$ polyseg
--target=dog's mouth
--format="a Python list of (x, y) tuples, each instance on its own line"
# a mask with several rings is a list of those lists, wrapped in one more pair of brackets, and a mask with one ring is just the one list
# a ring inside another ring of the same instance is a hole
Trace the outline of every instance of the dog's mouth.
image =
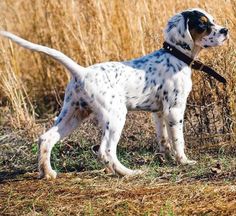
[(229, 39), (229, 34), (227, 34), (223, 40), (222, 42), (224, 42)]
[(227, 34), (219, 43), (219, 45), (223, 45), (229, 38), (229, 36)]

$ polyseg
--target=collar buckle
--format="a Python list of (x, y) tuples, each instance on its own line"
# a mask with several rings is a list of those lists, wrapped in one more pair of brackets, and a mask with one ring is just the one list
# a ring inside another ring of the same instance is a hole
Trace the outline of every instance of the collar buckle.
[(201, 62), (197, 60), (192, 60), (190, 64), (189, 65), (191, 68), (202, 71), (204, 66), (205, 65)]

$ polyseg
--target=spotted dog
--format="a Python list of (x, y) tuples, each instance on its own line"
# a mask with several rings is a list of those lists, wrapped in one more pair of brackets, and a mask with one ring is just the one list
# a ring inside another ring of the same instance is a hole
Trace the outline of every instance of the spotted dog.
[[(138, 170), (131, 170), (121, 164), (117, 157), (117, 145), (126, 119), (126, 115), (129, 110), (139, 110), (152, 112), (154, 119), (160, 152), (164, 154), (172, 152), (175, 157), (177, 162), (181, 164), (194, 164), (196, 161), (189, 160), (185, 154), (183, 130), (184, 113), (187, 99), (192, 87), (191, 74), (191, 68), (185, 63), (169, 53), (165, 49), (161, 49), (145, 56), (128, 61), (120, 62), (109, 62), (96, 64), (86, 68), (79, 65), (71, 59), (59, 51), (27, 41), (8, 32), (1, 31), (1, 35), (9, 38), (20, 45), (31, 50), (42, 52), (54, 58), (66, 67), (71, 75), (71, 79), (66, 89), (64, 103), (61, 111), (53, 126), (39, 138), (39, 167), (40, 177), (44, 177), (48, 179), (56, 177), (56, 173), (52, 168), (50, 162), (51, 151), (55, 143), (72, 133), (81, 123), (93, 113), (95, 117), (98, 121), (103, 131), (102, 140), (98, 152), (98, 156), (108, 169), (115, 173), (122, 175), (129, 175), (141, 172)], [(192, 58), (196, 58), (200, 51), (204, 48), (217, 46), (222, 44), (228, 37), (228, 30), (214, 22), (213, 17), (206, 12), (200, 9), (189, 9), (173, 16), (169, 21), (164, 31), (164, 40), (186, 55)]]

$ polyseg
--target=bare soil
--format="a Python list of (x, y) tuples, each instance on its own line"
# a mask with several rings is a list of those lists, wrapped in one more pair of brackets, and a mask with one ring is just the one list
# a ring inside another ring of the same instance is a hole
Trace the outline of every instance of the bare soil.
[(181, 179), (175, 182), (161, 178), (147, 178), (146, 175), (124, 178), (120, 178), (107, 174), (101, 170), (78, 173), (59, 174), (58, 178), (52, 181), (40, 180), (36, 179), (36, 173), (27, 173), (16, 177), (3, 180), (0, 185), (0, 209), (1, 215), (215, 215), (236, 215), (236, 189), (235, 180), (236, 172), (226, 173), (218, 175), (213, 178), (198, 179), (189, 178)]

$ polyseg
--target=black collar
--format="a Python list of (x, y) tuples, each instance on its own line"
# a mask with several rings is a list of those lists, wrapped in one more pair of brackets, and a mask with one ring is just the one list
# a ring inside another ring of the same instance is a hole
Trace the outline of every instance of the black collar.
[(199, 70), (204, 72), (218, 80), (219, 82), (226, 83), (226, 79), (219, 74), (214, 70), (211, 68), (205, 65), (201, 62), (197, 60), (195, 60), (186, 55), (173, 46), (166, 42), (164, 42), (163, 45), (163, 47), (166, 51), (174, 56), (180, 60), (184, 62), (192, 68), (196, 70)]

